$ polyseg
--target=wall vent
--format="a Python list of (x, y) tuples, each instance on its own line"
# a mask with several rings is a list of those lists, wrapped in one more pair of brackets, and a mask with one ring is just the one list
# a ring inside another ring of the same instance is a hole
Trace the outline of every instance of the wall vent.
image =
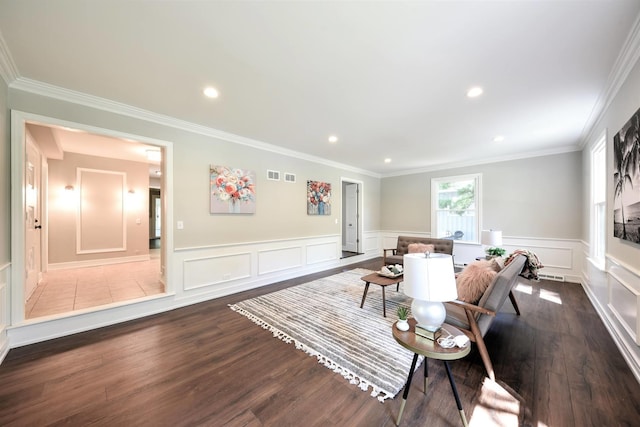
[(295, 183), (296, 181), (296, 175), (291, 173), (286, 173), (285, 171), (284, 177), (284, 181), (286, 182)]
[(279, 171), (267, 170), (267, 179), (270, 180), (279, 181), (280, 179), (280, 173)]
[(565, 276), (559, 275), (557, 275), (540, 273), (538, 275), (539, 279), (543, 279), (550, 280), (554, 281), (565, 282)]

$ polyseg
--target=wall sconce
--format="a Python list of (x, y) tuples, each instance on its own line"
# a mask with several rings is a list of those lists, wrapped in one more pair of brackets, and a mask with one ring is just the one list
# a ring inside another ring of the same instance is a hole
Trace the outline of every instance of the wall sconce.
[(135, 190), (131, 189), (129, 191), (128, 189), (128, 194), (132, 195), (135, 194)]
[(71, 185), (66, 185), (64, 188), (66, 192), (72, 192), (74, 191), (74, 187)]

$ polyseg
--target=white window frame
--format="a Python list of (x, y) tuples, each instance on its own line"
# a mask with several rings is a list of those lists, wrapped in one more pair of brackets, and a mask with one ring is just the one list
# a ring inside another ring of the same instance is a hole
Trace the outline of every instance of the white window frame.
[(590, 161), (591, 165), (590, 172), (590, 256), (594, 264), (603, 270), (605, 265), (606, 243), (606, 196), (607, 192), (606, 157), (606, 131), (597, 142), (593, 146), (590, 151)]
[(475, 180), (475, 190), (474, 194), (475, 202), (475, 235), (473, 239), (470, 239), (466, 236), (459, 240), (454, 240), (458, 243), (480, 244), (480, 234), (482, 222), (482, 173), (477, 174), (472, 174), (434, 178), (431, 179), (431, 237), (442, 238), (449, 237), (442, 233), (438, 234), (438, 223), (437, 214), (439, 210), (438, 188), (440, 183), (447, 182), (467, 181), (471, 180)]

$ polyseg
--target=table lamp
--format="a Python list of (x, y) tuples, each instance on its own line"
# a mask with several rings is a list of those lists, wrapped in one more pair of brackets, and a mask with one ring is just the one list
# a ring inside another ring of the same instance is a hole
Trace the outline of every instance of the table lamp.
[(446, 317), (446, 310), (442, 302), (457, 299), (457, 290), (452, 255), (426, 252), (428, 253), (413, 253), (404, 255), (403, 259), (404, 271), (404, 293), (413, 299), (411, 306), (411, 311), (417, 322), (416, 334), (421, 335), (433, 340), (437, 338), (439, 330)]
[[(481, 244), (487, 247), (485, 250), (490, 256), (499, 253), (504, 253), (504, 250), (499, 247), (503, 244), (502, 237), (502, 231), (492, 230), (482, 230), (481, 235)], [(494, 253), (491, 253), (490, 249), (492, 249), (495, 248)]]

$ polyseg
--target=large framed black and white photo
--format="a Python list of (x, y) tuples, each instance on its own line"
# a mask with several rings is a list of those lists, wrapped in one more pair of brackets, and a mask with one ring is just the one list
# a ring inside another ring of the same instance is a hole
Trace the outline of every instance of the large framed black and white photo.
[(613, 138), (614, 164), (614, 193), (613, 222), (614, 236), (640, 245), (640, 108)]

